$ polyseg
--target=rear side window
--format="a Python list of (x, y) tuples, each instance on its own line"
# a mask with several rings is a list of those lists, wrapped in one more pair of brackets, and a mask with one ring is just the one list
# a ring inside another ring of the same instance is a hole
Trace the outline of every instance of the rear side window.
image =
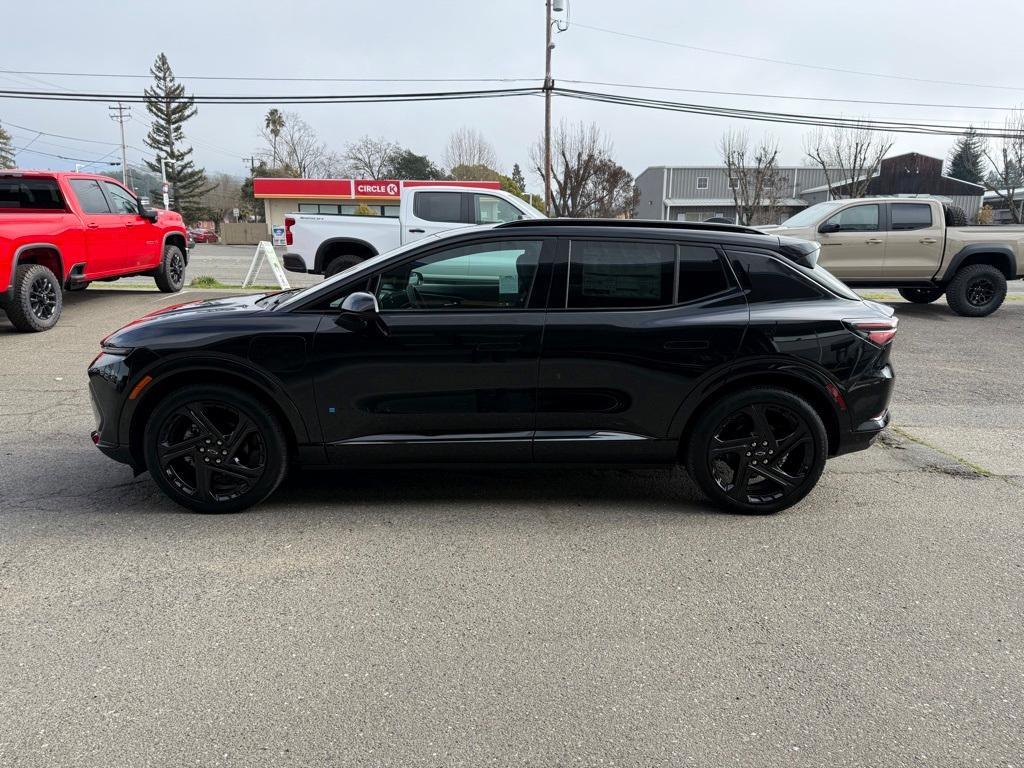
[(737, 274), (745, 284), (748, 302), (755, 303), (807, 301), (823, 299), (826, 294), (803, 278), (796, 270), (769, 256), (746, 253), (730, 253), (729, 255)]
[(617, 241), (575, 241), (571, 243), (569, 262), (569, 281), (567, 295), (567, 308), (628, 308), (665, 306), (673, 303), (673, 286), (675, 274), (675, 246), (670, 244)]
[(0, 213), (9, 210), (48, 210), (57, 211), (64, 210), (65, 206), (56, 180), (48, 179), (2, 177), (0, 181)]
[(426, 221), (447, 222), (462, 222), (462, 193), (456, 192), (416, 192), (414, 198), (414, 216)]
[(83, 212), (91, 214), (107, 214), (111, 213), (108, 203), (98, 182), (90, 179), (71, 179), (70, 184), (78, 200)]
[(891, 229), (895, 231), (904, 231), (932, 227), (932, 213), (930, 205), (918, 203), (893, 203), (890, 208), (891, 218)]
[(723, 263), (714, 247), (682, 245), (679, 249), (678, 303), (685, 303), (702, 299), (726, 290), (731, 287)]

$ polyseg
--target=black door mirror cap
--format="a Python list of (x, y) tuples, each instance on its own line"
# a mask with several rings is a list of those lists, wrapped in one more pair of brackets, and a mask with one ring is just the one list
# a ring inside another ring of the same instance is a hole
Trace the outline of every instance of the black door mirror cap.
[(153, 208), (141, 207), (139, 213), (141, 217), (148, 220), (152, 223), (156, 223), (159, 216), (159, 211)]
[(829, 223), (824, 223), (819, 226), (818, 233), (826, 234), (840, 231), (841, 226), (839, 224)]

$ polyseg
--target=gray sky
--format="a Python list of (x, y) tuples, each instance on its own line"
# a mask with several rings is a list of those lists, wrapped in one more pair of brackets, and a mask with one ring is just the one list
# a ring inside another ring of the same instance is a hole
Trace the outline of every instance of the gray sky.
[[(999, 29), (1024, 29), (1024, 3), (994, 2), (972, 10), (957, 2), (858, 0), (856, 4), (798, 0), (699, 3), (663, 0), (569, 0), (574, 26), (556, 37), (554, 77), (568, 87), (616, 90), (563, 83), (570, 78), (646, 85), (838, 98), (926, 102), (1007, 108), (1024, 104), (1018, 45), (999, 45)], [(543, 77), (544, 0), (392, 0), (388, 2), (267, 2), (92, 3), (52, 0), (46, 3), (5, 3), (0, 69), (146, 73), (158, 51), (165, 51), (177, 75), (376, 77)], [(505, 100), (391, 105), (327, 105), (284, 107), (298, 111), (335, 150), (364, 134), (383, 136), (440, 161), (448, 133), (464, 125), (480, 129), (496, 148), (506, 173), (516, 161), (527, 171), (529, 146), (542, 128), (543, 102), (538, 96)], [(800, 163), (803, 128), (645, 110), (555, 98), (555, 119), (596, 121), (614, 141), (616, 159), (635, 175), (650, 165), (718, 163), (717, 140), (729, 127), (746, 127), (755, 137), (768, 130), (781, 138), (783, 163)], [(119, 135), (103, 104), (52, 103), (0, 99), (0, 119), (21, 147), (35, 135), (8, 124), (111, 143), (109, 147), (43, 136), (31, 147), (51, 153), (92, 159), (113, 150)], [(258, 131), (268, 106), (204, 106), (185, 129), (198, 161), (209, 170), (244, 174), (244, 158), (260, 147)], [(845, 104), (699, 94), (636, 92), (670, 100), (804, 113), (1002, 125), (1003, 111)], [(497, 87), (468, 84), (378, 84), (184, 81), (193, 92), (208, 94), (310, 94)], [(582, 24), (688, 45), (809, 64), (919, 78), (984, 84), (1001, 88), (940, 84), (840, 73), (714, 54), (592, 31)], [(145, 81), (0, 74), (0, 88), (54, 90), (39, 80), (76, 90), (140, 92)], [(952, 138), (898, 135), (893, 152), (915, 150), (945, 158)], [(143, 105), (136, 105), (127, 128), (129, 144), (142, 148), (148, 121)], [(23, 153), (18, 164), (31, 167), (69, 167), (60, 160)], [(131, 149), (129, 162), (140, 162), (140, 152)], [(973, 25), (980, 12), (987, 21)]]

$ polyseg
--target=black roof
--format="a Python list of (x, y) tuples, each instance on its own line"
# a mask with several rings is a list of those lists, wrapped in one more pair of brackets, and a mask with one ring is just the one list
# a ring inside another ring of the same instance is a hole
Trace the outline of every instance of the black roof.
[(630, 228), (671, 229), (743, 234), (766, 235), (763, 231), (739, 225), (716, 223), (637, 219), (590, 218), (551, 218), (549, 219), (521, 219), (499, 224), (496, 228), (512, 228), (538, 226)]

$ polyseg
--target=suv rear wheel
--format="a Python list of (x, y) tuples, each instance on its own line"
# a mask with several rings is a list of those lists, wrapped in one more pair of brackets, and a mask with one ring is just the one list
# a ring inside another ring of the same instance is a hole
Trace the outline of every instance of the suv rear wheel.
[(958, 271), (946, 291), (947, 303), (956, 314), (968, 317), (984, 317), (994, 312), (1003, 304), (1007, 291), (1007, 279), (997, 267), (985, 264), (976, 264), (965, 267)]
[(151, 475), (162, 491), (174, 501), (191, 510), (204, 513), (236, 512), (258, 503), (271, 494), (282, 481), (286, 469), (287, 443), (280, 425), (265, 405), (241, 390), (218, 386), (193, 386), (176, 391), (158, 405), (147, 421), (143, 438), (146, 463)]
[(12, 299), (6, 310), (10, 321), (17, 330), (27, 332), (38, 332), (50, 329), (58, 322), (62, 308), (62, 293), (59, 281), (50, 269), (40, 264), (22, 264), (17, 267), (14, 274)]
[(731, 511), (760, 514), (777, 512), (798, 502), (814, 488), (824, 468), (828, 447), (826, 431), (820, 417), (811, 405), (794, 393), (779, 388), (759, 387), (725, 396), (700, 418), (693, 431), (687, 453), (689, 472), (704, 493), (717, 505)]
[(899, 294), (907, 301), (918, 304), (929, 304), (939, 299), (944, 293), (943, 289), (937, 287), (935, 288), (902, 288), (898, 289)]

